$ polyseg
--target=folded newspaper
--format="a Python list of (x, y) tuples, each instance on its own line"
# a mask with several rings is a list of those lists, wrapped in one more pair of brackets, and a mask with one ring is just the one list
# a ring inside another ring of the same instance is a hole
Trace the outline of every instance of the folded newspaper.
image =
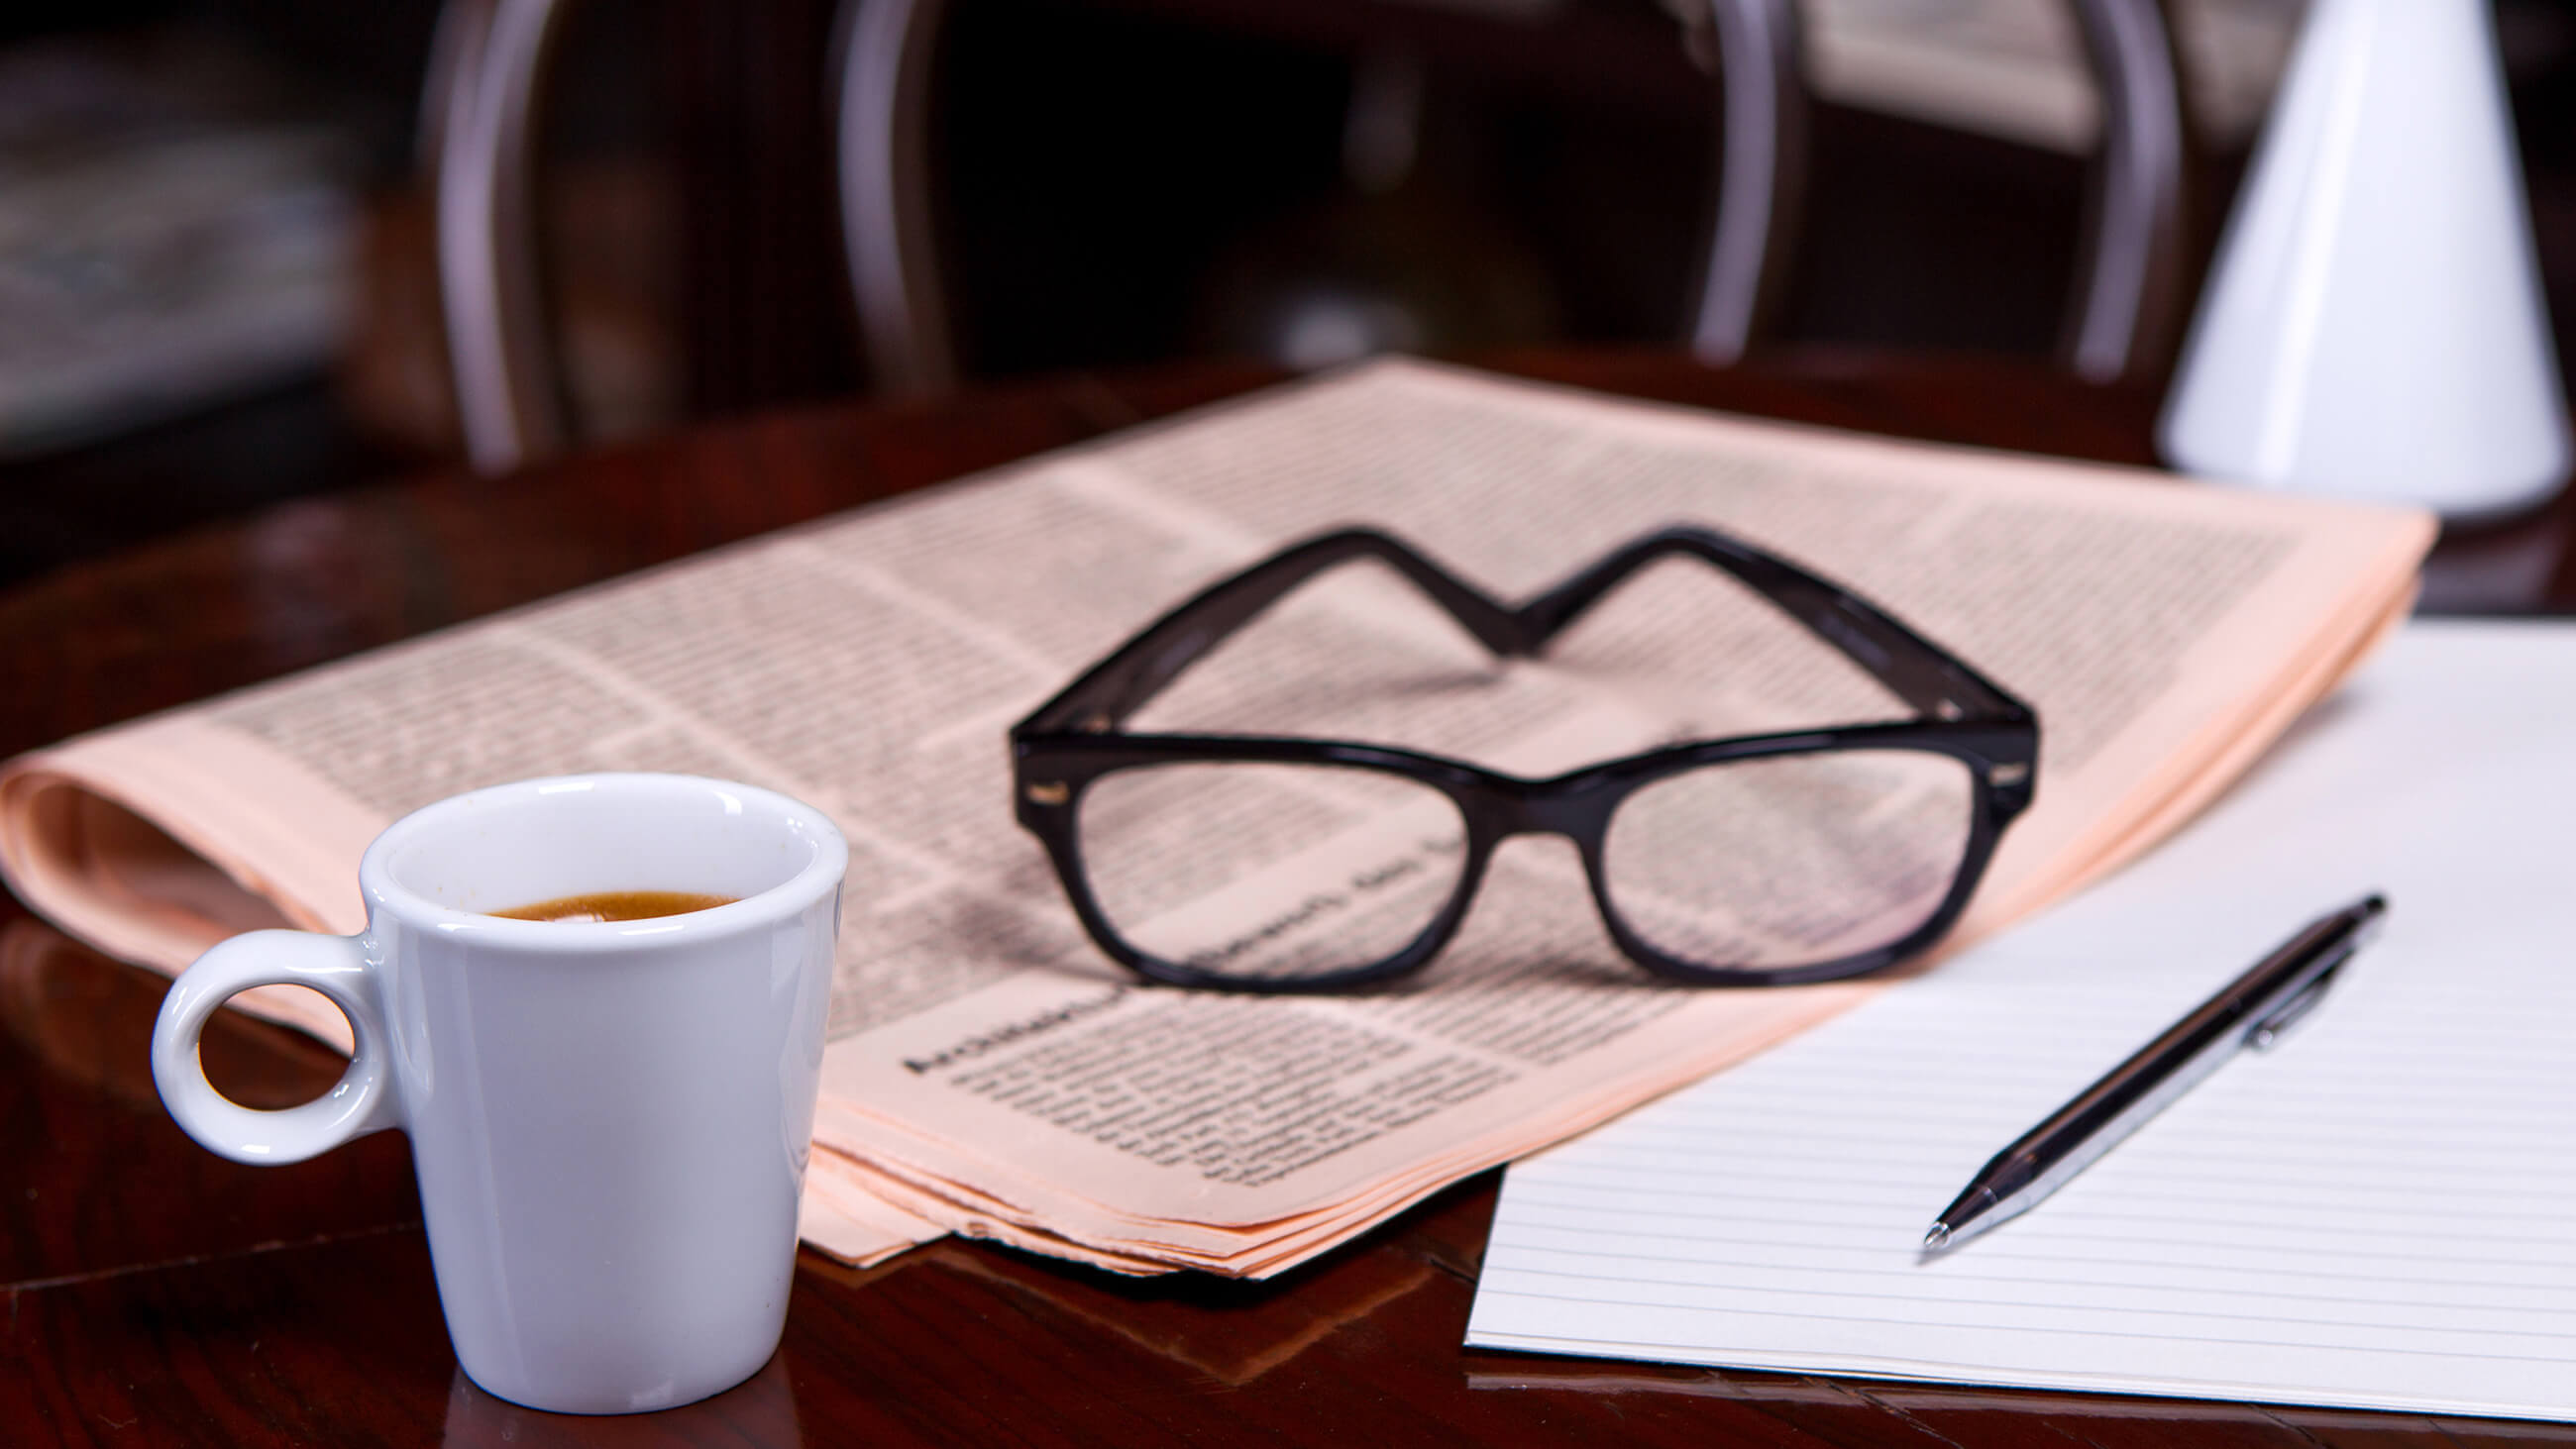
[[(2138, 854), (2213, 797), (2404, 615), (2435, 525), (2422, 513), (2194, 487), (2140, 473), (1729, 419), (1399, 361), (1278, 389), (22, 755), (0, 772), (0, 871), (34, 909), (110, 953), (173, 972), (225, 934), (267, 924), (358, 932), (361, 847), (395, 816), (464, 787), (596, 768), (674, 770), (751, 780), (821, 804), (844, 825), (853, 849), (805, 1236), (860, 1262), (954, 1231), (1128, 1271), (1268, 1276), (1345, 1240), (1450, 1182), (1559, 1140), (1775, 1043), (1873, 992), (1868, 982), (1754, 990), (1677, 988), (1644, 975), (1611, 948), (1562, 841), (1504, 846), (1460, 938), (1408, 985), (1349, 997), (1255, 998), (1139, 986), (1090, 945), (1009, 804), (1005, 727), (1172, 602), (1290, 539), (1355, 521), (1391, 528), (1503, 596), (1532, 591), (1651, 527), (1689, 521), (1731, 532), (1857, 588), (2039, 708), (2045, 726), (2036, 806), (2013, 827), (1953, 940), (1981, 937)], [(1321, 579), (1201, 663), (1130, 726), (1361, 738), (1455, 754), (1518, 773), (1554, 772), (1672, 739), (1896, 717), (1902, 707), (1766, 605), (1708, 570), (1668, 564), (1619, 593), (1539, 660), (1499, 663), (1374, 566)], [(345, 1045), (347, 1024), (317, 996), (274, 987), (236, 1002)]]

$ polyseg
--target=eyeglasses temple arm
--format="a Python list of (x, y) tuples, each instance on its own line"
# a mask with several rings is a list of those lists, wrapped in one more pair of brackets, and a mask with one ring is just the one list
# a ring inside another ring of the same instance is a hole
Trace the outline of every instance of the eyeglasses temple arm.
[(1860, 597), (1767, 552), (1706, 529), (1675, 526), (1641, 538), (1519, 608), (1518, 621), (1534, 647), (1542, 646), (1643, 568), (1671, 555), (1691, 555), (1729, 574), (1763, 596), (1927, 717), (2019, 722), (2033, 718), (2030, 707)]
[(1346, 529), (1312, 538), (1214, 585), (1175, 607), (1021, 722), (1013, 733), (1104, 730), (1117, 727), (1192, 664), (1288, 594), (1321, 572), (1354, 560), (1375, 558), (1413, 583), (1497, 656), (1529, 654), (1540, 645), (1515, 612), (1463, 583), (1397, 539), (1374, 529)]

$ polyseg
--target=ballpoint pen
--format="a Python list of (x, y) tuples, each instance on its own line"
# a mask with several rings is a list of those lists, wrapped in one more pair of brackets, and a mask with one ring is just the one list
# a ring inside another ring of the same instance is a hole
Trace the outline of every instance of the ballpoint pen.
[(1951, 1247), (2034, 1206), (2199, 1082), (2242, 1047), (2268, 1048), (2293, 1021), (2313, 1007), (2340, 967), (2376, 930), (2387, 903), (2374, 893), (2345, 908), (2320, 917), (1991, 1159), (1932, 1224), (1922, 1244), (1927, 1254)]

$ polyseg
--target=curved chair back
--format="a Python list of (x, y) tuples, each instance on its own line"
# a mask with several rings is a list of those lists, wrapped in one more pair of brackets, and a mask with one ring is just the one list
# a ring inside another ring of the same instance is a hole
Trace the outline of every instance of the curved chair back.
[(480, 471), (499, 471), (562, 449), (569, 431), (546, 339), (536, 259), (531, 135), (541, 85), (566, 0), (447, 0), (433, 45), (423, 125), (435, 127), (437, 250), (448, 355), (459, 422), (471, 464)]
[[(2182, 109), (2170, 35), (2157, 0), (2072, 0), (2102, 104), (2103, 125), (2087, 233), (2063, 352), (2069, 368), (2089, 380), (2106, 381), (2158, 365), (2171, 339), (2184, 266)], [(873, 373), (892, 392), (921, 393), (945, 390), (957, 382), (929, 218), (926, 97), (932, 49), (947, 0), (847, 0), (839, 105), (841, 204), (849, 268)], [(1760, 338), (1778, 299), (1804, 190), (1806, 111), (1794, 0), (1706, 0), (1720, 68), (1719, 145), (1713, 219), (1686, 338), (1696, 356), (1714, 363), (1735, 361)]]
[[(468, 453), (477, 469), (498, 470), (561, 449), (569, 433), (538, 306), (530, 148), (539, 90), (567, 0), (450, 0), (442, 14), (423, 116), (435, 128), (439, 262), (451, 368)], [(846, 257), (869, 364), (882, 389), (902, 395), (952, 389), (958, 374), (932, 235), (928, 143), (930, 61), (948, 0), (845, 0), (840, 21), (836, 154)], [(2106, 381), (2159, 365), (2173, 333), (2185, 264), (2182, 204), (2184, 129), (2171, 40), (2157, 0), (2073, 0), (2104, 116), (2090, 220), (2063, 352), (2068, 366), (2084, 378)], [(1706, 0), (1720, 71), (1718, 167), (1709, 240), (1683, 340), (1705, 361), (1732, 362), (1761, 340), (1785, 275), (1804, 188), (1806, 116), (1795, 0)]]

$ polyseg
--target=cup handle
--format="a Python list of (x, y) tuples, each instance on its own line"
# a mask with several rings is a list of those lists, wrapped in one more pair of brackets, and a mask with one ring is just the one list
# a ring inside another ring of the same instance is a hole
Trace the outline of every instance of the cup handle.
[[(206, 952), (173, 983), (160, 1009), (151, 1049), (155, 1082), (171, 1115), (190, 1136), (212, 1151), (238, 1162), (275, 1165), (303, 1161), (358, 1135), (400, 1124), (399, 1108), (387, 1077), (387, 1052), (372, 972), (361, 939), (284, 930), (260, 930), (229, 938)], [(355, 1042), (351, 1062), (338, 1082), (317, 1100), (283, 1110), (246, 1109), (224, 1097), (205, 1079), (198, 1048), (205, 1023), (231, 996), (252, 987), (275, 984), (299, 985), (319, 991), (341, 1009), (352, 1025)]]

